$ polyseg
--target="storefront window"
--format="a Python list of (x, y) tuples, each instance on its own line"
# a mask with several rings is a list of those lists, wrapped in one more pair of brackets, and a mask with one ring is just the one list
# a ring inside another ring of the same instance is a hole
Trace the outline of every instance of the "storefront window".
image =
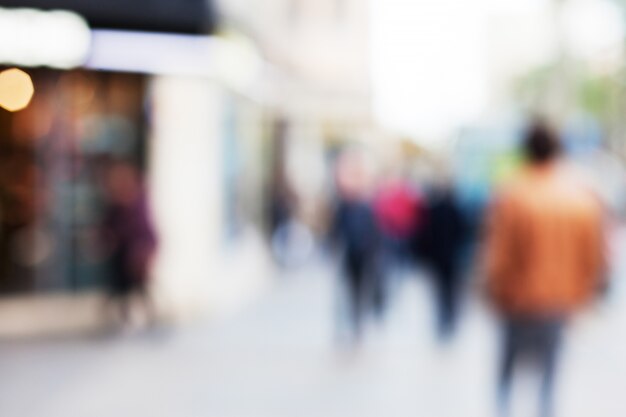
[(143, 172), (145, 153), (145, 116), (144, 112), (145, 76), (81, 71), (64, 72), (48, 70), (30, 71), (35, 85), (35, 95), (29, 107), (22, 111), (10, 114), (0, 111), (0, 293), (94, 288), (106, 284), (109, 258), (101, 237), (103, 216), (107, 202), (104, 180), (112, 164), (123, 161), (135, 167), (139, 173)]

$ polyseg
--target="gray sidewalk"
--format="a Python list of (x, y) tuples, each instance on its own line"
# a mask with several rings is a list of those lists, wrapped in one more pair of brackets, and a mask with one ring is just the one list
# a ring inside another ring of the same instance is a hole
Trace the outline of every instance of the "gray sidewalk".
[[(326, 262), (315, 262), (297, 273), (277, 279), (273, 288), (243, 311), (221, 320), (172, 329), (157, 329), (145, 333), (0, 343), (0, 415), (15, 417), (166, 417), (346, 417), (350, 416), (487, 417), (492, 416), (492, 396), (497, 349), (496, 326), (478, 302), (468, 304), (456, 342), (442, 349), (433, 340), (429, 295), (425, 280), (408, 280), (400, 287), (386, 326), (371, 325), (364, 347), (354, 354), (337, 349), (333, 342), (335, 289), (332, 270)], [(620, 390), (626, 362), (621, 351), (626, 329), (624, 307), (593, 312), (577, 322), (570, 336), (570, 344), (565, 356), (559, 397), (560, 417), (619, 416), (626, 410)], [(527, 416), (534, 393), (529, 388), (528, 379), (523, 374), (516, 395), (516, 417)]]
[[(273, 269), (269, 255), (259, 234), (252, 230), (248, 230), (219, 253), (216, 271), (206, 271), (206, 281), (210, 283), (210, 288), (183, 288), (195, 294), (194, 300), (198, 305), (191, 309), (191, 302), (183, 298), (177, 299), (168, 293), (168, 287), (154, 277), (151, 288), (152, 297), (162, 319), (168, 322), (192, 321), (204, 316), (215, 318), (227, 316), (240, 309), (265, 292), (273, 274)], [(103, 331), (110, 327), (113, 312), (104, 290), (99, 291), (95, 291), (73, 293), (69, 291), (0, 297), (0, 340), (10, 340), (49, 337), (59, 337)]]

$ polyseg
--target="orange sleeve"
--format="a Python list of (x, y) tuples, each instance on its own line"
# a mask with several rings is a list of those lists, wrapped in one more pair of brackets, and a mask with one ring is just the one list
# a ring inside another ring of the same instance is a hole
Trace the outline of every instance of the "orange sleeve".
[(596, 292), (606, 285), (608, 269), (607, 257), (607, 247), (608, 243), (606, 237), (604, 221), (600, 209), (599, 211), (592, 214), (587, 224), (584, 242), (584, 246), (581, 251), (582, 266), (585, 278), (589, 280), (589, 290), (592, 294)]
[(484, 254), (483, 259), (486, 278), (486, 284), (488, 295), (492, 301), (498, 303), (503, 300), (500, 299), (506, 286), (506, 280), (510, 273), (512, 266), (512, 224), (511, 217), (512, 215), (510, 202), (499, 196), (494, 202), (488, 211), (488, 215), (486, 221), (486, 230)]

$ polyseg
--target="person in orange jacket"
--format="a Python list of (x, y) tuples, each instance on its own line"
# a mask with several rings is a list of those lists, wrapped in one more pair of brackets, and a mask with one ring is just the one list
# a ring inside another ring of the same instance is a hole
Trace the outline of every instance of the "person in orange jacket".
[(560, 160), (558, 138), (544, 122), (535, 122), (528, 131), (523, 144), (527, 162), (518, 174), (497, 191), (488, 217), (485, 256), (488, 296), (504, 321), (504, 346), (499, 378), (499, 402), (501, 414), (506, 416), (514, 367), (520, 357), (530, 353), (538, 354), (542, 372), (541, 417), (552, 416), (552, 396), (559, 347), (563, 330), (569, 318), (594, 297), (602, 286), (605, 268), (604, 251), (603, 212), (597, 198)]

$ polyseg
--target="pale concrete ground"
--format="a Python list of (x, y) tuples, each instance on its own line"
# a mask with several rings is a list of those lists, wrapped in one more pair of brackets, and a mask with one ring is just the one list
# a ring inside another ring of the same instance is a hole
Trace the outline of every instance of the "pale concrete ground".
[[(474, 296), (467, 307), (455, 343), (442, 348), (434, 341), (428, 288), (424, 280), (408, 280), (399, 286), (385, 326), (372, 325), (364, 347), (354, 354), (337, 349), (334, 341), (335, 280), (329, 263), (317, 260), (294, 274), (278, 277), (273, 286), (241, 312), (209, 322), (136, 334), (5, 342), (0, 344), (0, 415), (15, 417), (162, 417), (349, 417), (353, 416), (484, 417), (493, 416), (493, 387), (498, 351), (496, 325)], [(623, 343), (626, 338), (626, 292), (619, 281), (609, 302), (576, 321), (570, 333), (562, 364), (558, 417), (625, 416), (626, 400), (621, 392), (626, 371)], [(532, 381), (523, 373), (515, 393), (515, 417), (530, 417), (533, 403)]]
[[(207, 281), (213, 282), (208, 291), (206, 287), (183, 289), (192, 293), (193, 297), (168, 292), (167, 287), (156, 281), (151, 289), (152, 298), (158, 309), (162, 320), (174, 323), (192, 321), (204, 316), (216, 319), (227, 316), (237, 311), (263, 293), (270, 283), (275, 269), (271, 262), (270, 256), (259, 234), (249, 231), (215, 256), (217, 268), (209, 273)], [(0, 298), (0, 339), (19, 339), (51, 336), (55, 337), (96, 332), (106, 330), (115, 319), (115, 311), (103, 290), (76, 293), (65, 292), (36, 294)], [(219, 279), (225, 275), (229, 279)], [(137, 321), (141, 321), (142, 317), (137, 317)]]

